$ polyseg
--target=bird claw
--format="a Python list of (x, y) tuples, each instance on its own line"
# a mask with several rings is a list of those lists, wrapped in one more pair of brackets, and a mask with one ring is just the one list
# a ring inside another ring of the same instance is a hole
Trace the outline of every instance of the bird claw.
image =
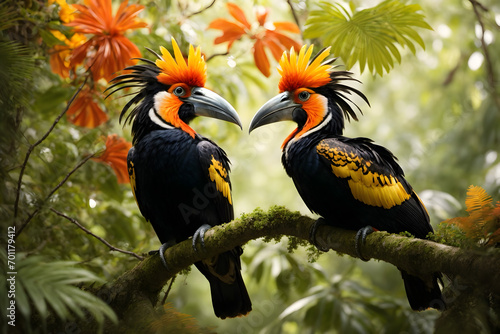
[(166, 249), (174, 245), (175, 245), (175, 241), (171, 240), (167, 242), (162, 244), (158, 250), (153, 250), (148, 252), (150, 253), (147, 254), (152, 255), (158, 253), (160, 257), (162, 263), (167, 270), (169, 270), (166, 260), (164, 256), (164, 253)]
[(320, 217), (319, 219), (314, 222), (310, 229), (309, 235), (309, 239), (310, 239), (312, 244), (317, 247), (320, 251), (327, 252), (329, 251), (329, 248), (324, 248), (320, 246), (319, 245), (316, 239), (316, 237), (317, 231), (319, 227), (327, 224), (325, 219)]
[(366, 237), (370, 234), (376, 231), (375, 230), (374, 228), (368, 225), (358, 230), (356, 234), (355, 241), (355, 248), (357, 255), (361, 260), (366, 262), (370, 260), (368, 257), (368, 259), (363, 256), (361, 250), (361, 246), (365, 244)]
[(201, 247), (202, 245), (202, 250), (205, 250), (205, 246), (204, 237), (205, 233), (213, 226), (211, 226), (207, 224), (204, 224), (198, 228), (195, 232), (192, 238), (192, 245), (193, 249), (197, 252), (198, 250), (196, 246), (197, 240), (200, 239)]

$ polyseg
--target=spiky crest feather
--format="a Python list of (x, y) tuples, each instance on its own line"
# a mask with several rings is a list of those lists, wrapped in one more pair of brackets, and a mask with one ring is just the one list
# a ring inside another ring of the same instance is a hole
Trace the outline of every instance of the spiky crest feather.
[[(350, 99), (349, 95), (353, 94), (359, 96), (369, 105), (368, 101), (364, 94), (358, 90), (341, 83), (347, 80), (359, 81), (353, 78), (351, 72), (345, 71), (334, 71), (339, 65), (334, 66), (330, 65), (338, 58), (325, 59), (330, 55), (330, 48), (323, 48), (311, 59), (313, 49), (312, 45), (308, 47), (305, 44), (301, 49), (298, 56), (292, 47), (289, 55), (284, 52), (279, 64), (278, 71), (281, 75), (279, 86), (280, 92), (288, 91), (293, 92), (304, 89), (309, 89), (327, 98), (328, 100), (328, 109), (331, 114), (328, 124), (324, 124), (324, 130), (337, 134), (342, 134), (344, 127), (344, 119), (350, 120), (351, 118), (358, 120), (354, 107), (362, 114), (361, 109)], [(314, 112), (312, 108), (323, 108), (319, 98), (311, 99), (303, 104), (303, 108), (309, 114), (306, 123), (301, 125), (287, 137), (282, 146), (284, 148), (289, 141), (293, 138), (298, 138), (307, 133), (312, 129), (321, 124), (326, 119), (326, 114)]]
[(167, 85), (172, 85), (176, 83), (184, 83), (189, 86), (204, 87), (207, 75), (207, 67), (204, 58), (201, 54), (201, 50), (199, 46), (195, 49), (191, 44), (189, 47), (189, 51), (187, 64), (175, 40), (172, 37), (172, 43), (175, 59), (172, 56), (168, 50), (163, 47), (160, 47), (162, 55), (155, 63), (161, 69), (161, 73), (158, 76), (158, 81)]
[(309, 62), (313, 49), (313, 44), (308, 49), (305, 44), (301, 49), (298, 56), (292, 46), (289, 56), (286, 50), (283, 54), (279, 63), (278, 71), (281, 76), (278, 87), (279, 87), (280, 92), (291, 91), (301, 87), (314, 88), (322, 86), (326, 84), (330, 81), (329, 73), (330, 65), (321, 62), (330, 54), (330, 48), (323, 49)]
[(363, 93), (356, 89), (340, 83), (341, 81), (350, 80), (360, 82), (359, 80), (352, 78), (352, 73), (348, 71), (333, 71), (340, 65), (334, 66), (330, 66), (337, 58), (324, 59), (330, 55), (330, 47), (321, 49), (311, 60), (313, 45), (307, 47), (305, 44), (301, 49), (298, 56), (293, 48), (290, 51), (290, 55), (285, 51), (279, 63), (278, 72), (282, 75), (279, 84), (279, 88), (280, 92), (287, 91), (292, 91), (301, 88), (311, 88), (315, 89), (325, 87), (333, 100), (341, 109), (345, 118), (349, 120), (351, 118), (358, 120), (356, 113), (351, 105), (355, 106), (362, 115), (361, 109), (346, 95), (356, 94), (360, 97), (369, 105), (367, 98)]
[(152, 96), (162, 90), (167, 90), (172, 85), (176, 83), (184, 83), (191, 86), (203, 87), (206, 81), (206, 63), (201, 53), (200, 47), (194, 48), (190, 45), (187, 65), (176, 41), (172, 38), (175, 60), (172, 56), (164, 47), (160, 47), (162, 55), (148, 48), (145, 48), (159, 59), (155, 61), (142, 58), (136, 58), (145, 63), (131, 66), (124, 69), (133, 72), (121, 75), (116, 77), (111, 80), (111, 84), (105, 91), (110, 91), (106, 97), (107, 97), (123, 89), (136, 88), (141, 88), (138, 92), (127, 95), (134, 95), (132, 99), (123, 107), (119, 120), (121, 123), (130, 108), (134, 105), (139, 104), (126, 116), (124, 124), (130, 124), (138, 114), (140, 110), (140, 103), (145, 97)]

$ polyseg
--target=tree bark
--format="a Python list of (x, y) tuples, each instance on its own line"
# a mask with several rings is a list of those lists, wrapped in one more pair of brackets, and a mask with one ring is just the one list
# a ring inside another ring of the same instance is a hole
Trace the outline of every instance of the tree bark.
[[(137, 313), (141, 313), (141, 331), (148, 322), (154, 319), (154, 308), (158, 300), (158, 294), (166, 283), (180, 271), (199, 261), (261, 237), (270, 237), (291, 236), (310, 242), (310, 230), (315, 220), (296, 212), (292, 212), (282, 207), (273, 207), (267, 212), (256, 210), (250, 214), (245, 214), (231, 222), (211, 229), (205, 234), (205, 250), (196, 252), (193, 248), (191, 240), (187, 240), (166, 250), (164, 256), (170, 268), (164, 268), (158, 255), (150, 256), (112, 282), (92, 291), (110, 305), (116, 312), (121, 322), (118, 326), (122, 329), (129, 326), (125, 320), (131, 317), (137, 319)], [(500, 295), (500, 254), (496, 252), (483, 252), (466, 250), (437, 243), (431, 241), (405, 237), (384, 232), (376, 232), (368, 235), (362, 249), (364, 256), (388, 262), (414, 275), (423, 275), (435, 272), (441, 272), (451, 277), (459, 277), (463, 286), (480, 286), (487, 289), (495, 295)], [(356, 257), (355, 242), (356, 231), (346, 230), (323, 225), (318, 228), (316, 238), (318, 246)], [(91, 322), (79, 324), (87, 329), (96, 327)], [(109, 324), (108, 329), (116, 329), (116, 325)]]

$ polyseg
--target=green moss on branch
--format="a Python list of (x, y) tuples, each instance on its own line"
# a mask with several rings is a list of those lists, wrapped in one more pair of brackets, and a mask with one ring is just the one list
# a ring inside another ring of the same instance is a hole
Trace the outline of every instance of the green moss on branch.
[[(230, 223), (214, 227), (205, 234), (205, 252), (197, 252), (193, 250), (191, 240), (187, 240), (166, 250), (164, 254), (170, 270), (165, 269), (157, 255), (150, 256), (114, 281), (98, 289), (95, 293), (100, 296), (107, 296), (106, 300), (115, 311), (120, 319), (125, 319), (138, 308), (144, 308), (144, 304), (150, 303), (151, 309), (156, 305), (159, 293), (170, 278), (193, 263), (246, 243), (251, 240), (263, 237), (270, 238), (278, 238), (285, 235), (293, 238), (295, 244), (304, 241), (310, 242), (309, 233), (314, 220), (297, 212), (292, 212), (283, 207), (274, 206), (267, 212), (260, 209), (244, 215)], [(500, 271), (492, 268), (500, 268), (500, 256), (498, 252), (476, 253), (426, 240), (405, 237), (384, 232), (376, 232), (369, 235), (363, 248), (364, 256), (388, 262), (415, 275), (423, 275), (433, 272), (442, 272), (453, 277), (460, 276), (467, 284), (487, 286), (492, 293), (500, 295)], [(356, 253), (354, 240), (356, 232), (322, 225), (318, 230), (316, 238), (319, 246), (356, 257)]]

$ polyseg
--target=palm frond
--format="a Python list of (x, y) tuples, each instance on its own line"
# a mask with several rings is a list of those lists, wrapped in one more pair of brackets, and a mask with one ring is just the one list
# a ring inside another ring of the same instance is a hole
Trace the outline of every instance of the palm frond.
[(0, 5), (0, 31), (2, 31), (8, 29), (14, 25), (16, 21), (20, 20), (21, 18), (17, 15), (16, 10), (17, 9), (12, 7), (9, 2), (5, 2), (1, 4)]
[(479, 186), (475, 186), (471, 185), (467, 191), (467, 197), (465, 201), (466, 207), (467, 212), (470, 214), (476, 211), (482, 210), (483, 208), (491, 206), (492, 202), (492, 198), (483, 188)]
[(454, 238), (462, 242), (461, 247), (479, 246), (495, 246), (500, 239), (500, 201), (494, 206), (492, 197), (481, 187), (470, 185), (467, 191), (467, 196), (465, 201), (468, 217), (456, 217), (444, 221), (442, 225), (455, 225), (465, 233), (466, 239)]
[(52, 312), (63, 321), (70, 319), (74, 316), (83, 318), (90, 314), (101, 326), (106, 318), (116, 322), (117, 318), (112, 309), (100, 299), (88, 292), (82, 290), (75, 285), (100, 281), (96, 275), (85, 269), (75, 267), (76, 262), (64, 261), (49, 262), (47, 258), (40, 256), (23, 257), (20, 253), (16, 262), (17, 275), (16, 280), (16, 306), (27, 320), (36, 311), (45, 320)]
[(425, 49), (425, 44), (415, 28), (433, 29), (425, 22), (423, 14), (416, 13), (421, 9), (419, 5), (406, 5), (397, 0), (387, 0), (374, 7), (356, 11), (351, 5), (352, 15), (345, 8), (338, 4), (325, 2), (319, 3), (320, 9), (312, 11), (306, 23), (304, 38), (321, 38), (325, 45), (331, 45), (334, 54), (342, 58), (348, 70), (358, 62), (362, 73), (367, 66), (370, 72), (381, 76), (391, 70), (394, 66), (395, 61), (401, 63), (401, 54), (398, 47), (408, 47), (412, 53), (416, 54), (415, 42)]

